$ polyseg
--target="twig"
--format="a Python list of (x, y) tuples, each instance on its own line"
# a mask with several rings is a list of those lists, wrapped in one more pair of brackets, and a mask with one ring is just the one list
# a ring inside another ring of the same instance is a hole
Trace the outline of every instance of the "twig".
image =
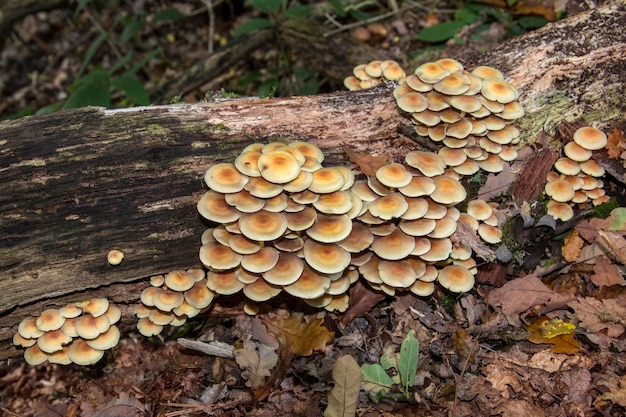
[(0, 410), (6, 413), (11, 416), (16, 417), (24, 417), (23, 415), (12, 412), (9, 410), (3, 407), (0, 407)]

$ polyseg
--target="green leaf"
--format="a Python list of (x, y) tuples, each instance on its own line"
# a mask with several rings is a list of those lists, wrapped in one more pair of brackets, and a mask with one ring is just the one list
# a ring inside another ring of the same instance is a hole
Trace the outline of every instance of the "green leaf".
[(436, 43), (445, 41), (451, 38), (455, 35), (457, 31), (467, 25), (463, 22), (459, 21), (450, 21), (437, 24), (423, 29), (416, 35), (416, 39), (426, 42), (432, 43)]
[(546, 25), (549, 21), (543, 17), (537, 16), (521, 16), (516, 22), (523, 28), (527, 30), (532, 30), (540, 28)]
[(63, 105), (63, 109), (74, 108), (89, 106), (93, 106), (110, 107), (109, 76), (105, 70), (98, 69), (76, 81), (77, 86)]
[(455, 21), (463, 22), (468, 25), (478, 22), (479, 15), (475, 11), (470, 8), (460, 8), (455, 13)]
[(264, 18), (252, 18), (245, 22), (235, 28), (233, 32), (233, 36), (236, 37), (240, 36), (244, 34), (260, 30), (275, 27), (274, 23), (268, 19)]
[(141, 20), (132, 19), (129, 23), (125, 24), (125, 26), (120, 37), (120, 43), (123, 44), (127, 43), (130, 40), (141, 30), (145, 27), (145, 21)]
[(165, 22), (173, 22), (187, 17), (181, 12), (178, 9), (171, 7), (161, 10), (154, 15), (152, 19), (152, 23)]
[(353, 357), (349, 355), (344, 355), (337, 359), (333, 367), (333, 376), (334, 386), (328, 398), (328, 405), (324, 413), (324, 417), (348, 417), (355, 416), (358, 403), (358, 398), (362, 380), (362, 377), (359, 366)]
[(139, 105), (149, 105), (149, 98), (148, 94), (140, 80), (135, 76), (130, 74), (126, 74), (112, 80), (111, 85), (117, 90), (123, 91), (128, 99)]
[(401, 384), (400, 376), (398, 371), (399, 367), (399, 354), (395, 352), (394, 347), (389, 345), (384, 351), (380, 359), (380, 363), (382, 367), (385, 371), (392, 369), (394, 370), (393, 375), (391, 378), (394, 384)]
[(343, 4), (341, 0), (330, 0), (330, 3), (332, 7), (338, 15), (340, 17), (345, 17), (346, 15), (346, 11)]
[(270, 14), (275, 13), (279, 10), (282, 5), (283, 1), (281, 0), (249, 0), (249, 4), (262, 12), (266, 14)]
[(415, 330), (410, 330), (401, 345), (398, 366), (398, 370), (400, 374), (401, 384), (405, 389), (405, 390), (414, 385), (419, 358), (419, 342), (415, 336)]
[(274, 97), (277, 89), (279, 85), (279, 81), (277, 78), (271, 77), (261, 83), (258, 88), (258, 97), (263, 98)]
[(380, 364), (366, 364), (361, 366), (361, 371), (363, 378), (363, 389), (366, 391), (371, 391), (377, 393), (381, 391), (387, 391), (391, 389), (394, 383), (390, 376), (388, 375)]
[(626, 230), (626, 207), (619, 207), (611, 211), (611, 217), (613, 221), (608, 230)]
[(91, 43), (86, 52), (82, 63), (76, 75), (76, 79), (80, 78), (85, 69), (90, 62), (97, 51), (99, 47), (108, 37), (108, 33), (103, 32)]
[(311, 7), (307, 5), (303, 5), (297, 2), (289, 7), (283, 14), (285, 16), (295, 18), (299, 18), (307, 16), (311, 11)]

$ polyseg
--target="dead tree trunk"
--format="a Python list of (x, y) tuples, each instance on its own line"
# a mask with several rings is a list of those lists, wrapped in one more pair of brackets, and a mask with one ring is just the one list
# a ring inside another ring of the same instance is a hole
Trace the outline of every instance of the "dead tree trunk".
[[(417, 147), (411, 136), (413, 130), (410, 122), (397, 111), (389, 86), (368, 91), (282, 99), (236, 99), (202, 104), (165, 106), (116, 110), (82, 109), (0, 123), (0, 284), (0, 360), (19, 355), (10, 343), (18, 322), (26, 316), (37, 314), (44, 308), (94, 296), (110, 297), (115, 302), (133, 304), (147, 276), (197, 265), (200, 235), (206, 227), (194, 207), (203, 192), (202, 173), (213, 163), (230, 160), (246, 145), (255, 141), (303, 140), (315, 143), (327, 153), (326, 165), (349, 164), (340, 146), (401, 160), (406, 152)], [(529, 143), (541, 129), (549, 130), (562, 120), (583, 117), (602, 126), (624, 118), (626, 85), (626, 41), (623, 31), (626, 7), (620, 2), (562, 21), (509, 42), (486, 54), (458, 57), (468, 67), (485, 64), (501, 68), (510, 81), (520, 89), (527, 114), (519, 125)], [(127, 255), (120, 266), (107, 264), (107, 252), (116, 247)]]

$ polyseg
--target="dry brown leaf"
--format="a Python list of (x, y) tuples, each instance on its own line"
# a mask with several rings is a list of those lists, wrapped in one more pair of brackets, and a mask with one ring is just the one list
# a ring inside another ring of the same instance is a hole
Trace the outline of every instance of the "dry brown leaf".
[(579, 259), (584, 242), (580, 237), (576, 230), (572, 230), (564, 240), (564, 244), (561, 250), (563, 257), (569, 262), (574, 262)]
[(342, 149), (347, 155), (351, 161), (358, 165), (362, 173), (367, 176), (375, 176), (377, 170), (382, 166), (386, 165), (387, 161), (387, 156), (374, 156), (368, 153), (355, 151), (349, 148), (344, 146)]
[(610, 391), (603, 394), (597, 397), (595, 402), (610, 401), (613, 403), (626, 408), (626, 375), (622, 376), (617, 384), (613, 383), (608, 383), (602, 380), (597, 383), (600, 385), (604, 385), (610, 388)]
[(496, 175), (492, 173), (489, 174), (483, 186), (479, 190), (477, 195), (481, 200), (489, 201), (493, 198), (498, 196), (508, 191), (511, 186), (516, 180), (516, 175), (513, 173), (509, 164), (505, 162), (502, 171)]
[(323, 325), (323, 318), (312, 318), (307, 322), (303, 321), (303, 313), (293, 313), (289, 318), (268, 318), (263, 320), (268, 330), (276, 335), (282, 350), (286, 348), (298, 356), (310, 356), (314, 350), (321, 351), (325, 349), (326, 343), (331, 342), (334, 338), (334, 333), (326, 329)]
[(488, 304), (495, 307), (501, 305), (502, 312), (507, 316), (513, 316), (521, 313), (534, 306), (540, 306), (550, 300), (554, 292), (549, 288), (537, 277), (532, 274), (523, 278), (519, 278), (509, 281), (501, 287), (490, 292), (487, 299)]
[(588, 333), (597, 333), (606, 330), (607, 337), (619, 337), (624, 331), (624, 326), (626, 323), (626, 308), (615, 299), (605, 299), (601, 301), (591, 297), (587, 297), (568, 303), (568, 306), (576, 312), (574, 316), (579, 322), (579, 326), (586, 329)]
[(602, 246), (606, 251), (606, 255), (617, 262), (623, 265), (626, 265), (626, 239), (620, 235), (616, 233), (600, 230), (598, 232), (598, 236), (596, 240), (598, 244)]
[(603, 256), (596, 257), (596, 262), (594, 266), (594, 274), (590, 278), (593, 283), (597, 286), (608, 286), (621, 284), (624, 282), (624, 278), (620, 275), (618, 267), (607, 258)]
[(616, 159), (620, 159), (620, 155), (626, 148), (626, 141), (623, 133), (617, 128), (613, 126), (613, 130), (607, 135), (608, 141), (606, 146), (607, 154), (609, 158)]

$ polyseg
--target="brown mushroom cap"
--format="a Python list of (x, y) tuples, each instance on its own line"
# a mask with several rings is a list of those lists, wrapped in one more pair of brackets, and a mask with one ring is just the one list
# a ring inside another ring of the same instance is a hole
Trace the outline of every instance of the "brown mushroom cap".
[(446, 166), (445, 161), (440, 156), (433, 152), (417, 151), (412, 151), (407, 154), (405, 158), (408, 165), (419, 170), (421, 172), (427, 177), (431, 177), (445, 173)]
[(466, 212), (476, 220), (483, 221), (487, 219), (492, 215), (493, 211), (492, 207), (485, 201), (480, 199), (475, 199), (468, 202)]
[(549, 200), (547, 204), (547, 213), (556, 219), (563, 221), (567, 221), (574, 217), (574, 213), (572, 208), (569, 204), (562, 202), (558, 202), (553, 200)]
[(583, 162), (590, 159), (592, 155), (592, 151), (585, 148), (575, 142), (568, 142), (563, 149), (565, 155), (572, 160), (578, 162)]
[(238, 211), (248, 213), (257, 211), (263, 208), (265, 204), (265, 200), (251, 195), (248, 191), (242, 189), (242, 191), (235, 193), (226, 194), (224, 197), (225, 202), (229, 205), (237, 209)]
[(166, 274), (163, 281), (166, 286), (170, 289), (176, 291), (185, 291), (189, 289), (194, 285), (196, 281), (195, 277), (191, 274), (183, 270), (174, 270)]
[[(53, 331), (61, 328), (65, 321), (65, 317), (61, 316), (58, 310), (54, 309), (45, 309), (39, 316), (36, 320), (36, 324), (37, 328), (43, 332)], [(23, 333), (22, 335), (26, 337)]]
[(137, 328), (142, 335), (149, 337), (159, 334), (163, 329), (163, 325), (158, 325), (153, 322), (147, 317), (143, 318), (140, 318), (137, 324)]
[(38, 365), (43, 363), (48, 359), (48, 355), (40, 349), (38, 345), (33, 345), (33, 346), (26, 348), (24, 354), (25, 361), (30, 365)]
[(445, 204), (455, 204), (463, 201), (466, 197), (466, 190), (459, 181), (444, 175), (440, 175), (433, 178), (437, 189), (430, 195), (431, 199), (438, 203)]
[(318, 272), (309, 267), (306, 266), (298, 280), (291, 284), (283, 287), (286, 292), (296, 297), (303, 299), (315, 299), (324, 295), (330, 284), (330, 278), (326, 275)]
[(240, 172), (234, 164), (230, 163), (219, 163), (212, 166), (205, 172), (204, 179), (209, 189), (213, 190), (220, 193), (229, 193), (241, 191), (248, 181), (248, 177)]
[(604, 148), (608, 142), (607, 137), (605, 133), (597, 129), (593, 128), (589, 126), (579, 128), (573, 135), (574, 142), (586, 149), (593, 151), (594, 150), (598, 150)]
[(73, 318), (77, 317), (83, 313), (83, 310), (74, 303), (71, 303), (59, 309), (59, 314), (67, 319), (69, 318)]
[(63, 346), (71, 342), (72, 338), (64, 333), (61, 329), (56, 330), (47, 332), (41, 336), (37, 340), (37, 344), (42, 351), (48, 353), (52, 353), (61, 350)]
[(331, 244), (319, 243), (309, 238), (305, 243), (303, 250), (305, 260), (309, 266), (322, 273), (327, 274), (342, 272), (350, 263), (351, 257), (349, 252), (337, 245)]
[(253, 301), (261, 302), (266, 301), (278, 295), (282, 290), (280, 286), (274, 285), (267, 282), (263, 279), (259, 279), (251, 283), (244, 285), (243, 292), (247, 298)]
[(199, 253), (200, 260), (207, 268), (217, 270), (225, 270), (237, 267), (241, 261), (242, 255), (235, 252), (232, 249), (217, 242), (211, 242), (201, 246)]
[(114, 347), (118, 344), (120, 337), (120, 332), (117, 326), (111, 326), (109, 329), (95, 338), (94, 339), (86, 340), (86, 343), (93, 349), (104, 351), (110, 349)]
[(416, 273), (407, 260), (394, 260), (396, 261), (381, 260), (378, 264), (379, 275), (385, 285), (397, 288), (408, 288), (416, 281)]
[(374, 236), (370, 230), (370, 228), (359, 222), (354, 222), (352, 225), (352, 229), (349, 235), (345, 238), (337, 243), (339, 246), (352, 253), (358, 253), (368, 248), (374, 240)]
[(340, 171), (332, 167), (324, 167), (326, 168), (321, 168), (313, 172), (313, 180), (308, 189), (312, 192), (321, 194), (324, 193), (328, 193), (341, 190), (345, 183), (345, 178)]
[(110, 319), (105, 315), (95, 317), (90, 314), (84, 314), (76, 319), (76, 331), (78, 335), (82, 338), (87, 339), (92, 339), (109, 329), (110, 325)]
[(207, 279), (206, 284), (209, 289), (217, 294), (226, 295), (231, 295), (236, 293), (242, 289), (246, 285), (237, 279), (235, 272), (231, 271), (220, 271), (218, 272), (212, 271), (207, 272)]
[(261, 249), (261, 245), (259, 242), (249, 239), (242, 235), (234, 234), (236, 235), (231, 236), (228, 242), (228, 246), (234, 251), (242, 255), (254, 253)]
[(153, 298), (154, 305), (160, 310), (165, 312), (169, 312), (178, 307), (182, 304), (184, 300), (184, 296), (182, 292), (180, 292), (162, 289), (158, 289)]
[(420, 112), (428, 108), (428, 102), (426, 98), (423, 94), (414, 91), (402, 95), (398, 97), (396, 101), (398, 106), (404, 111), (410, 113), (415, 113)]
[(520, 93), (515, 88), (505, 81), (498, 78), (489, 78), (483, 80), (482, 84), (481, 93), (487, 99), (504, 104), (512, 102), (518, 99)]
[[(291, 284), (299, 278), (304, 268), (304, 263), (298, 256), (288, 253), (279, 253), (279, 258), (274, 267), (269, 270), (262, 273), (264, 280), (273, 285), (282, 286)], [(253, 300), (257, 302), (262, 300)]]
[(242, 214), (239, 220), (239, 227), (242, 234), (250, 239), (260, 241), (270, 241), (278, 238), (286, 232), (287, 228), (287, 218), (281, 213), (270, 212), (263, 210), (255, 213), (248, 213)]
[(328, 243), (338, 242), (346, 238), (350, 233), (352, 229), (352, 221), (346, 214), (334, 215), (330, 215), (318, 214), (316, 223), (306, 230), (306, 234), (313, 239), (319, 242)]
[(444, 238), (440, 239), (430, 239), (431, 245), (429, 251), (424, 254), (418, 256), (423, 260), (429, 262), (433, 262), (442, 261), (448, 258), (452, 250), (452, 244), (449, 238)]
[(312, 207), (305, 207), (304, 209), (298, 212), (286, 213), (283, 214), (287, 221), (287, 227), (290, 231), (294, 231), (296, 232), (305, 230), (311, 227), (315, 223), (318, 214), (316, 210)]
[(400, 229), (398, 228), (388, 235), (375, 237), (374, 241), (371, 246), (371, 248), (380, 258), (388, 260), (399, 260), (405, 258), (412, 252), (415, 247), (415, 241), (414, 237), (406, 234)]
[(448, 265), (439, 271), (438, 280), (439, 284), (450, 291), (459, 293), (468, 291), (474, 286), (474, 277), (468, 269), (460, 265)]
[(502, 239), (502, 231), (495, 226), (484, 223), (481, 223), (479, 226), (477, 231), (480, 237), (486, 242), (492, 244), (500, 243)]
[(216, 223), (228, 223), (236, 221), (239, 217), (241, 213), (236, 209), (232, 207), (226, 202), (223, 194), (213, 191), (207, 191), (200, 200), (197, 205), (198, 212), (205, 218)]
[(279, 252), (273, 247), (265, 246), (257, 252), (253, 254), (243, 256), (241, 262), (242, 268), (253, 273), (262, 273), (269, 270), (275, 266), (279, 258)]
[(572, 186), (569, 182), (563, 179), (558, 179), (547, 183), (545, 187), (545, 193), (549, 196), (554, 200), (558, 202), (565, 202), (569, 201), (574, 197), (575, 191)]
[(428, 212), (429, 205), (427, 200), (422, 197), (405, 197), (408, 206), (407, 210), (400, 216), (404, 220), (413, 220), (421, 218)]
[(595, 161), (596, 160), (591, 159), (580, 164), (581, 171), (586, 174), (593, 177), (600, 177), (604, 175), (605, 171), (603, 167)]
[(566, 175), (573, 176), (577, 175), (581, 172), (581, 167), (579, 163), (567, 157), (561, 157), (554, 163), (554, 167), (561, 173)]
[(282, 150), (277, 150), (272, 152), (262, 154), (258, 160), (258, 166), (262, 177), (267, 181), (278, 184), (283, 184), (293, 180), (300, 174), (300, 164), (296, 158), (289, 152), (286, 152)]

